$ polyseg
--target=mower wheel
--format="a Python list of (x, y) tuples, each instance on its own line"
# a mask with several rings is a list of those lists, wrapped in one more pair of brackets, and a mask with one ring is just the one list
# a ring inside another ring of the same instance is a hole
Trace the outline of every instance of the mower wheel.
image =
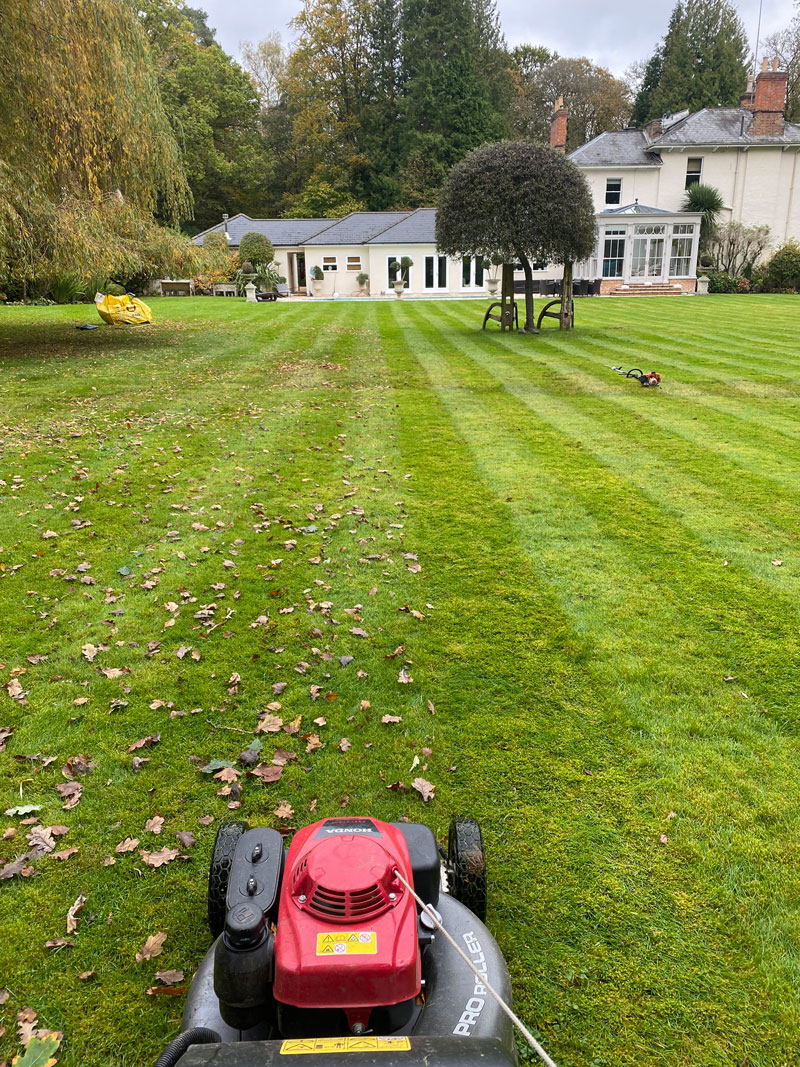
[(447, 874), (450, 895), (465, 905), (482, 921), (486, 919), (487, 897), (486, 862), (479, 823), (475, 819), (454, 818), (450, 825), (448, 844)]
[(225, 923), (227, 890), (235, 849), (240, 838), (249, 828), (249, 823), (239, 820), (227, 820), (220, 825), (213, 848), (208, 881), (208, 918), (211, 934), (215, 939), (222, 933)]

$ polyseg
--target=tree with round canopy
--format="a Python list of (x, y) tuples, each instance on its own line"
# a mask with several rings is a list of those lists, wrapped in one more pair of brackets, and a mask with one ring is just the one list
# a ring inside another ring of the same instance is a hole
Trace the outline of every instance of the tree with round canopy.
[(596, 237), (594, 208), (588, 184), (576, 166), (556, 151), (525, 142), (503, 142), (481, 146), (452, 168), (439, 197), (435, 234), (440, 253), (456, 258), (502, 256), (505, 263), (520, 262), (525, 275), (525, 333), (534, 331), (532, 261), (565, 264), (561, 328), (570, 328), (572, 321), (571, 275), (573, 261), (588, 258), (595, 251)]

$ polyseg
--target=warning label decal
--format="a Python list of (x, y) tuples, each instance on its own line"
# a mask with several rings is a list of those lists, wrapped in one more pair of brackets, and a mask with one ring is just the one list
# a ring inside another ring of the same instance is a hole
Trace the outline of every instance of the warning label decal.
[(406, 1037), (349, 1036), (334, 1038), (316, 1038), (283, 1040), (280, 1051), (281, 1055), (295, 1055), (329, 1053), (409, 1051), (411, 1047), (410, 1039)]
[(352, 954), (377, 954), (377, 936), (375, 931), (336, 931), (336, 932), (317, 933), (316, 955), (320, 956)]

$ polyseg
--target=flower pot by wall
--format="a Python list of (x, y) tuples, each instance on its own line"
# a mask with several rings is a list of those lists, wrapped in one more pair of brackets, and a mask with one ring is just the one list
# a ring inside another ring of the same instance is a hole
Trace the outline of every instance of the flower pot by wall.
[(393, 283), (393, 287), (396, 295), (399, 299), (402, 297), (405, 290), (405, 284), (403, 280), (398, 280)]
[(321, 295), (323, 286), (323, 279), (312, 279), (312, 290), (313, 296), (317, 297)]

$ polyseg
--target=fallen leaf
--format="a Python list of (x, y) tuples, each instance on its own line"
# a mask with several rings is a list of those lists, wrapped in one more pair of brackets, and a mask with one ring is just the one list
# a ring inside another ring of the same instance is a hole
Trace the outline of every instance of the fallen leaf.
[(283, 767), (265, 764), (261, 764), (247, 772), (249, 777), (256, 777), (266, 784), (277, 782), (282, 777), (283, 771)]
[(166, 985), (172, 985), (183, 982), (185, 976), (183, 971), (175, 970), (163, 970), (155, 972), (155, 978), (160, 982)]
[(127, 751), (130, 753), (145, 747), (151, 747), (159, 742), (160, 742), (161, 737), (160, 733), (156, 734), (148, 735), (136, 741), (128, 747)]
[(151, 987), (146, 990), (146, 994), (151, 996), (155, 995), (176, 996), (184, 995), (189, 991), (187, 986), (166, 985), (168, 986), (159, 986)]
[(131, 852), (135, 850), (139, 844), (139, 839), (128, 837), (116, 845), (114, 851), (119, 854)]
[(50, 854), (50, 858), (61, 861), (68, 859), (80, 850), (76, 847), (70, 848), (58, 851), (54, 851)]
[(137, 963), (152, 959), (162, 953), (164, 944), (168, 935), (162, 931), (148, 937), (142, 949), (136, 954), (135, 958)]
[(413, 677), (407, 670), (405, 666), (400, 669), (398, 676), (398, 683), (403, 684), (409, 684), (413, 682)]
[(62, 1036), (59, 1031), (55, 1033), (48, 1033), (43, 1036), (33, 1036), (28, 1040), (26, 1050), (22, 1056), (16, 1056), (12, 1062), (12, 1067), (53, 1067), (57, 1061), (55, 1056), (61, 1044)]
[(69, 810), (77, 806), (81, 798), (83, 787), (81, 783), (75, 782), (69, 782), (65, 783), (60, 783), (55, 786), (56, 790), (60, 793), (64, 802), (62, 806), (64, 810)]
[(93, 970), (88, 970), (82, 972), (78, 974), (78, 979), (82, 981), (90, 980), (96, 977), (98, 972)]
[(286, 800), (280, 802), (277, 808), (272, 813), (279, 819), (287, 820), (293, 818), (294, 812), (292, 806)]
[(179, 854), (179, 850), (165, 847), (161, 850), (156, 852), (149, 852), (145, 850), (139, 849), (139, 854), (144, 864), (153, 868), (159, 868), (176, 859)]
[(422, 799), (426, 803), (432, 799), (434, 795), (435, 786), (423, 778), (418, 777), (411, 782), (412, 786), (420, 795)]
[(396, 716), (387, 714), (381, 717), (381, 722), (384, 724), (392, 724), (402, 722), (402, 716)]
[(337, 746), (342, 752), (346, 752), (353, 745), (348, 738), (342, 737), (338, 743)]
[(256, 728), (256, 733), (277, 733), (283, 728), (283, 719), (277, 716), (271, 714), (267, 714), (261, 718)]
[(78, 922), (77, 917), (79, 913), (84, 907), (86, 899), (85, 894), (81, 893), (68, 911), (66, 922), (66, 932), (68, 935), (74, 933), (77, 929)]
[(74, 947), (75, 943), (71, 938), (58, 938), (52, 939), (45, 942), (45, 948), (51, 948), (49, 949), (68, 947)]
[[(175, 836), (181, 846), (185, 848), (192, 848), (196, 843), (196, 839), (193, 833), (186, 831), (177, 831)], [(175, 979), (175, 981), (179, 981), (183, 978), (182, 974), (180, 979)]]
[(163, 816), (157, 814), (145, 822), (145, 830), (154, 834), (160, 834), (165, 820)]
[(120, 668), (102, 668), (99, 672), (107, 678), (110, 679), (116, 679), (131, 673), (130, 668), (124, 667)]
[(87, 643), (83, 645), (81, 650), (84, 657), (89, 663), (93, 663), (96, 656), (101, 649), (90, 643)]

